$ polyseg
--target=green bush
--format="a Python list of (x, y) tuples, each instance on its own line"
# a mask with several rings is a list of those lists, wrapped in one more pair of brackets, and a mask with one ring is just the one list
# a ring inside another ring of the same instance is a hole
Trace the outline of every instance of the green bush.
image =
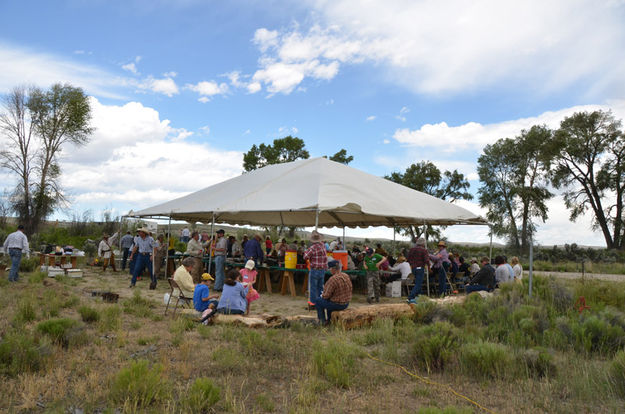
[(32, 284), (36, 284), (40, 283), (47, 278), (47, 274), (43, 272), (39, 271), (35, 271), (37, 272), (34, 272), (28, 276), (28, 282)]
[(27, 323), (36, 320), (36, 312), (34, 303), (34, 299), (30, 297), (23, 297), (18, 304), (16, 313), (15, 318), (16, 322), (21, 323)]
[(166, 400), (169, 396), (170, 385), (163, 375), (163, 368), (160, 364), (156, 364), (150, 368), (147, 360), (140, 360), (131, 362), (129, 366), (122, 368), (113, 379), (110, 389), (110, 397), (112, 401), (122, 404), (131, 410), (147, 407), (153, 403)]
[(428, 324), (432, 322), (438, 306), (435, 302), (425, 299), (421, 295), (417, 304), (413, 309), (415, 313), (414, 318), (415, 322), (419, 323)]
[(205, 378), (197, 378), (192, 385), (186, 397), (184, 411), (192, 413), (207, 413), (220, 399), (220, 388), (214, 385), (211, 379)]
[(100, 316), (99, 311), (95, 309), (88, 306), (81, 306), (78, 310), (79, 314), (80, 314), (83, 321), (89, 323), (97, 322), (100, 320)]
[(36, 328), (38, 332), (46, 335), (54, 342), (64, 346), (65, 347), (69, 346), (72, 338), (76, 332), (76, 328), (78, 327), (78, 322), (72, 319), (66, 318), (54, 318), (39, 323)]
[(356, 363), (356, 359), (359, 354), (358, 350), (353, 346), (347, 343), (331, 340), (324, 345), (320, 342), (313, 343), (313, 352), (312, 359), (313, 371), (318, 375), (324, 377), (333, 384), (339, 387), (346, 388), (350, 386), (358, 372), (358, 367)]
[(579, 323), (573, 325), (572, 329), (575, 340), (574, 346), (578, 352), (593, 353), (597, 353), (601, 355), (611, 356), (621, 349), (625, 346), (625, 331), (620, 325), (612, 325), (602, 314), (596, 315), (583, 315)]
[(614, 357), (611, 363), (609, 370), (609, 376), (614, 385), (616, 393), (622, 397), (625, 397), (625, 350), (620, 350)]
[(556, 366), (553, 360), (553, 356), (544, 348), (531, 348), (523, 351), (520, 356), (528, 377), (548, 377), (554, 374), (556, 370)]
[(138, 290), (135, 290), (132, 298), (128, 299), (123, 302), (123, 308), (125, 313), (132, 314), (139, 317), (150, 317), (154, 314), (152, 310), (155, 306), (152, 301), (149, 300), (142, 297)]
[(418, 331), (416, 335), (416, 341), (412, 348), (412, 355), (417, 364), (429, 372), (443, 370), (448, 364), (454, 360), (456, 352), (461, 342), (459, 330), (448, 322), (436, 322), (434, 324), (422, 327)]
[(19, 272), (23, 272), (26, 273), (33, 272), (37, 267), (38, 269), (40, 261), (39, 257), (33, 255), (29, 259), (22, 255), (22, 260), (21, 260), (19, 268)]
[(43, 367), (48, 352), (45, 346), (40, 346), (31, 335), (25, 332), (11, 332), (4, 336), (0, 344), (0, 374), (13, 377), (26, 372), (32, 372), (37, 371)]
[(503, 378), (512, 376), (515, 367), (511, 349), (505, 345), (490, 342), (465, 343), (460, 349), (460, 364), (464, 372), (472, 377), (491, 379)]
[(118, 330), (121, 326), (121, 310), (119, 306), (114, 305), (110, 307), (105, 308), (101, 313), (101, 319), (99, 325), (99, 330), (103, 332), (113, 331)]

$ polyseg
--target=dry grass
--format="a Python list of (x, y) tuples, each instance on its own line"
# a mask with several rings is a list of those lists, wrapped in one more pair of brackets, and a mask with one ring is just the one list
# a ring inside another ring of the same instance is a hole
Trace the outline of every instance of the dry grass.
[[(412, 358), (418, 327), (411, 320), (379, 321), (372, 327), (353, 331), (297, 325), (287, 329), (252, 330), (228, 325), (202, 326), (189, 322), (185, 316), (164, 316), (163, 294), (168, 291), (163, 280), (155, 291), (149, 291), (144, 279), (135, 290), (128, 289), (128, 274), (88, 272), (82, 280), (44, 279), (40, 282), (4, 285), (1, 290), (0, 335), (20, 331), (50, 350), (39, 370), (1, 378), (0, 412), (37, 410), (65, 412), (78, 407), (86, 412), (101, 411), (185, 413), (189, 412), (280, 413), (352, 412), (356, 413), (403, 412), (459, 412), (479, 412), (475, 407), (440, 386), (419, 382), (398, 369), (367, 358), (365, 351), (402, 365), (441, 384), (446, 384), (496, 412), (617, 412), (624, 400), (610, 390), (610, 375), (601, 373), (612, 361), (596, 360), (580, 361), (580, 355), (559, 353), (557, 357), (558, 374), (547, 378), (519, 378), (476, 379), (456, 367), (427, 374)], [(167, 385), (167, 390), (154, 399), (133, 400), (130, 395), (114, 394), (111, 387), (136, 361), (144, 361)], [(37, 324), (51, 318), (67, 318), (76, 320), (89, 343), (48, 343), (45, 336), (37, 333)], [(254, 303), (254, 312), (287, 315), (307, 314), (305, 298), (261, 293), (261, 299)], [(103, 303), (100, 297), (90, 295), (93, 290), (114, 292), (120, 295), (119, 304)], [(83, 322), (86, 307), (100, 315), (89, 323)], [(352, 306), (366, 306), (364, 295), (355, 295)], [(197, 395), (212, 395), (204, 403)], [(387, 304), (401, 299), (382, 298)], [(214, 389), (208, 383), (203, 378), (211, 379)], [(33, 318), (30, 303), (36, 309)]]

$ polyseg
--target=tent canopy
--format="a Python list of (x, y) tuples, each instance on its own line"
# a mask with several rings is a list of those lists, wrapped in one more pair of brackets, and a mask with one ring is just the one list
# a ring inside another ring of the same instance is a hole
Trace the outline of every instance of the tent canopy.
[(170, 217), (175, 220), (209, 223), (214, 219), (217, 223), (248, 225), (314, 226), (327, 227), (352, 227), (416, 225), (487, 224), (486, 220), (460, 207), (426, 194), (350, 167), (324, 158), (314, 158), (281, 164), (270, 165), (222, 182), (180, 198), (129, 214), (138, 217)]

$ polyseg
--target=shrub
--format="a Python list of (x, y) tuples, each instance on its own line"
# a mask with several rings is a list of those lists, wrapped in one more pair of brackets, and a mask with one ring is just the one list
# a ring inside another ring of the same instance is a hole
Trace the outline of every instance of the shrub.
[(447, 322), (438, 322), (431, 325), (420, 328), (417, 333), (417, 338), (412, 349), (412, 354), (418, 365), (424, 368), (429, 372), (443, 370), (446, 365), (452, 361), (461, 341), (458, 329)]
[(553, 361), (553, 356), (544, 348), (534, 348), (532, 349), (527, 349), (521, 353), (521, 360), (528, 375), (528, 377), (547, 377), (555, 373), (556, 369), (556, 365)]
[(120, 320), (121, 313), (121, 309), (117, 306), (111, 306), (103, 310), (101, 314), (101, 320), (99, 326), (100, 331), (104, 332), (118, 330), (121, 326), (121, 318)]
[(35, 284), (40, 283), (45, 279), (47, 278), (47, 274), (43, 272), (39, 271), (33, 273), (28, 276), (28, 282), (32, 284)]
[(99, 312), (95, 309), (88, 306), (81, 306), (78, 310), (79, 314), (80, 314), (83, 321), (89, 323), (97, 322), (100, 320), (100, 316)]
[(478, 342), (476, 343), (469, 343), (462, 346), (460, 350), (460, 363), (464, 372), (472, 376), (480, 378), (490, 378), (488, 379), (502, 378), (511, 375), (514, 370), (514, 362), (510, 348), (501, 344), (489, 342)]
[(625, 330), (620, 326), (611, 324), (603, 318), (603, 315), (589, 315), (582, 318), (578, 324), (573, 325), (573, 335), (575, 339), (575, 348), (578, 352), (595, 353), (611, 356), (625, 345)]
[(433, 321), (437, 306), (435, 302), (428, 300), (422, 300), (423, 296), (419, 296), (419, 301), (416, 306), (413, 307), (415, 312), (414, 317), (415, 322), (419, 323), (428, 324)]
[(40, 260), (38, 256), (33, 256), (29, 258), (22, 256), (22, 260), (21, 260), (19, 268), (19, 272), (29, 273), (34, 271), (39, 265)]
[(24, 297), (18, 304), (17, 311), (14, 319), (18, 322), (25, 323), (33, 321), (36, 319), (36, 313), (34, 303), (32, 298), (28, 297)]
[(73, 331), (78, 326), (78, 322), (72, 319), (66, 318), (54, 318), (56, 319), (51, 319), (41, 322), (37, 325), (37, 331), (48, 336), (54, 342), (67, 347), (69, 344)]
[(611, 363), (609, 370), (609, 374), (610, 378), (614, 385), (616, 393), (622, 397), (625, 397), (625, 350), (620, 350), (614, 357)]
[(155, 402), (162, 401), (166, 399), (169, 395), (170, 384), (163, 376), (163, 368), (159, 363), (150, 368), (147, 360), (132, 361), (129, 366), (122, 368), (113, 379), (110, 390), (110, 398), (115, 402), (123, 404), (131, 408), (146, 407)]
[(132, 298), (128, 299), (123, 302), (123, 308), (125, 313), (132, 314), (136, 316), (143, 317), (151, 317), (153, 312), (152, 313), (152, 308), (154, 308), (154, 304), (149, 300), (142, 297), (141, 296), (138, 290), (135, 290)]
[(44, 363), (47, 352), (45, 347), (38, 345), (34, 338), (30, 335), (24, 332), (13, 332), (6, 335), (0, 343), (0, 373), (14, 377), (22, 373), (37, 371), (42, 368)]
[(205, 378), (197, 378), (192, 385), (186, 397), (186, 406), (184, 410), (185, 412), (198, 413), (203, 413), (208, 412), (208, 410), (220, 400), (220, 388), (214, 385), (211, 379)]
[(336, 386), (346, 388), (353, 382), (353, 378), (357, 373), (356, 357), (358, 356), (358, 351), (353, 345), (332, 340), (324, 345), (317, 341), (313, 346), (312, 364), (314, 372), (318, 375), (324, 377), (329, 381)]

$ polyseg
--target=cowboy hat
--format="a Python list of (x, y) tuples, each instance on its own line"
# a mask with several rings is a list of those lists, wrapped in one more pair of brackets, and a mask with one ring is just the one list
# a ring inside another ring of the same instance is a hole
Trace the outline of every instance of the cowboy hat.
[(443, 240), (442, 240), (438, 242), (438, 246), (441, 246), (446, 247), (446, 242)]
[(150, 232), (150, 230), (144, 227), (140, 228), (139, 229), (138, 227), (137, 232), (143, 232), (147, 234), (151, 233)]
[(315, 230), (313, 230), (311, 234), (310, 239), (313, 242), (318, 242), (322, 241), (322, 237), (320, 233)]

